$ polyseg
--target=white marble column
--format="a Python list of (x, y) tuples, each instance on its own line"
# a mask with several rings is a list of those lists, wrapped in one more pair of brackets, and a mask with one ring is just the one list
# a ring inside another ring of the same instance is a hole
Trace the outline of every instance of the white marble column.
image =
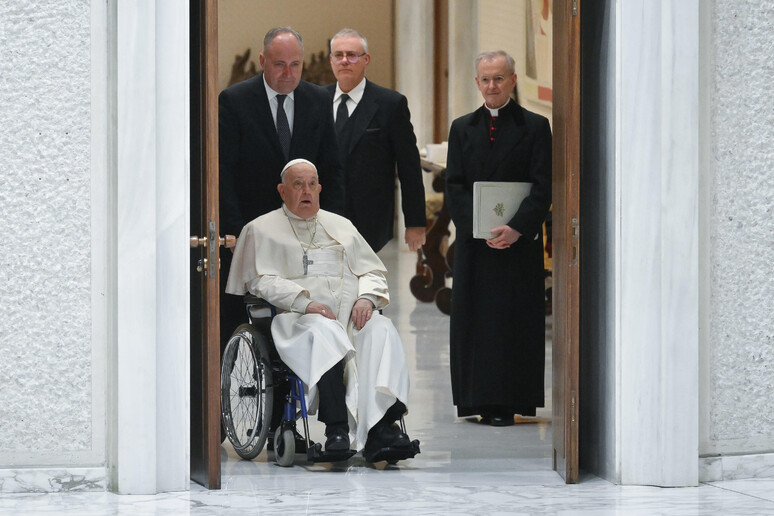
[(667, 486), (689, 486), (698, 484), (698, 304), (699, 86), (698, 82), (699, 0), (656, 2), (648, 0), (629, 0), (617, 2), (618, 74), (617, 187), (617, 290), (618, 418), (618, 460), (621, 483)]
[(157, 413), (157, 492), (188, 490), (190, 449), (189, 442), (190, 380), (189, 287), (190, 247), (186, 245), (190, 220), (190, 112), (188, 2), (184, 0), (165, 1), (156, 3), (156, 180), (157, 184), (156, 217), (157, 258), (156, 263), (156, 344), (157, 374), (156, 391)]
[(129, 494), (145, 494), (188, 488), (189, 404), (188, 364), (188, 262), (187, 257), (189, 160), (188, 153), (188, 6), (183, 0), (158, 3), (148, 0), (111, 4), (115, 30), (115, 152), (114, 189), (116, 212), (115, 297), (115, 351), (113, 358), (111, 441), (109, 456), (112, 490)]
[(449, 5), (450, 18), (449, 23), (450, 42), (449, 55), (449, 107), (448, 118), (450, 123), (457, 118), (467, 114), (478, 108), (482, 101), (474, 80), (475, 75), (474, 60), (480, 51), (479, 44), (479, 6), (477, 1), (462, 1), (452, 0)]
[(424, 148), (427, 143), (433, 143), (433, 85), (432, 81), (433, 43), (433, 9), (432, 2), (417, 2), (413, 0), (397, 0), (395, 4), (395, 38), (398, 43), (395, 48), (395, 59), (396, 89), (407, 97), (411, 118), (419, 149)]

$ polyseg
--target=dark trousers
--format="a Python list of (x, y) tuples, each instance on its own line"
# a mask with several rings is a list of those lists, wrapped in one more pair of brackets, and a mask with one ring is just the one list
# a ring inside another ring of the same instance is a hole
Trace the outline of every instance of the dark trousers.
[(346, 391), (344, 383), (344, 362), (340, 361), (325, 373), (318, 382), (319, 396), (318, 419), (327, 426), (336, 425), (343, 425), (348, 429), (348, 419), (346, 403)]
[[(345, 394), (346, 390), (344, 384), (344, 367), (343, 362), (339, 362), (326, 372), (320, 379), (317, 384), (319, 392), (318, 419), (328, 426), (334, 425), (348, 432), (348, 419)], [(284, 414), (286, 398), (290, 391), (290, 386), (288, 382), (278, 381), (275, 386), (271, 428), (272, 432), (279, 426)]]

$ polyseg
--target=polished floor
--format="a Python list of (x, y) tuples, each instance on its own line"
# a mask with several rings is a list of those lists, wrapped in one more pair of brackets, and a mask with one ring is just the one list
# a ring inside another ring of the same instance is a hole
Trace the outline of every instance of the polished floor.
[[(550, 409), (551, 398), (550, 355), (551, 317), (547, 319), (546, 409), (539, 410), (537, 416), (510, 427), (496, 428), (454, 417), (448, 373), (448, 317), (440, 313), (434, 304), (417, 303), (407, 287), (415, 269), (415, 255), (392, 243), (380, 253), (390, 271), (392, 303), (383, 313), (393, 319), (402, 336), (411, 368), (411, 392), (406, 423), (411, 437), (421, 440), (421, 455), (394, 466), (364, 464), (359, 455), (342, 465), (307, 464), (299, 454), (297, 464), (290, 468), (277, 467), (266, 450), (253, 461), (241, 461), (227, 444), (222, 447), (222, 490), (210, 492), (193, 483), (189, 492), (169, 493), (152, 496), (121, 496), (110, 493), (76, 493), (0, 495), (0, 514), (125, 514), (129, 515), (288, 514), (402, 514), (425, 515), (452, 514), (668, 515), (774, 515), (774, 478), (718, 482), (693, 488), (622, 487), (586, 474), (577, 485), (566, 485), (552, 469)], [(322, 427), (315, 421), (311, 423), (312, 438), (321, 439)]]

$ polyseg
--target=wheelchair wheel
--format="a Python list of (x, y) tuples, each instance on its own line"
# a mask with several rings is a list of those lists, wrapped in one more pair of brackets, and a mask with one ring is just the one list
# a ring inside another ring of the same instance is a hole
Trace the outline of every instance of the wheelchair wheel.
[(242, 324), (234, 332), (225, 349), (222, 361), (221, 376), (221, 411), (223, 427), (229, 440), (240, 457), (250, 460), (256, 457), (264, 447), (272, 418), (273, 384), (268, 343), (265, 337), (249, 324)]
[(289, 428), (282, 431), (279, 427), (275, 433), (274, 444), (275, 459), (278, 465), (285, 467), (293, 466), (295, 451), (295, 436), (293, 430)]

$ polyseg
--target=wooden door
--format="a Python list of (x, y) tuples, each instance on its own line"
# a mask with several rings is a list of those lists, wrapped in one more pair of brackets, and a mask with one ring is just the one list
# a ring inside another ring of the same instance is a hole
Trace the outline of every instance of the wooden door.
[(553, 468), (569, 483), (576, 483), (578, 478), (579, 378), (579, 229), (580, 139), (580, 0), (554, 0), (553, 27), (553, 221), (553, 300), (554, 328), (552, 358), (553, 368)]
[(220, 247), (218, 210), (217, 73), (217, 0), (196, 0), (190, 3), (191, 159), (191, 296), (191, 426), (191, 450), (190, 467), (191, 479), (210, 489), (219, 489), (221, 484), (220, 457), (220, 407), (219, 262)]

